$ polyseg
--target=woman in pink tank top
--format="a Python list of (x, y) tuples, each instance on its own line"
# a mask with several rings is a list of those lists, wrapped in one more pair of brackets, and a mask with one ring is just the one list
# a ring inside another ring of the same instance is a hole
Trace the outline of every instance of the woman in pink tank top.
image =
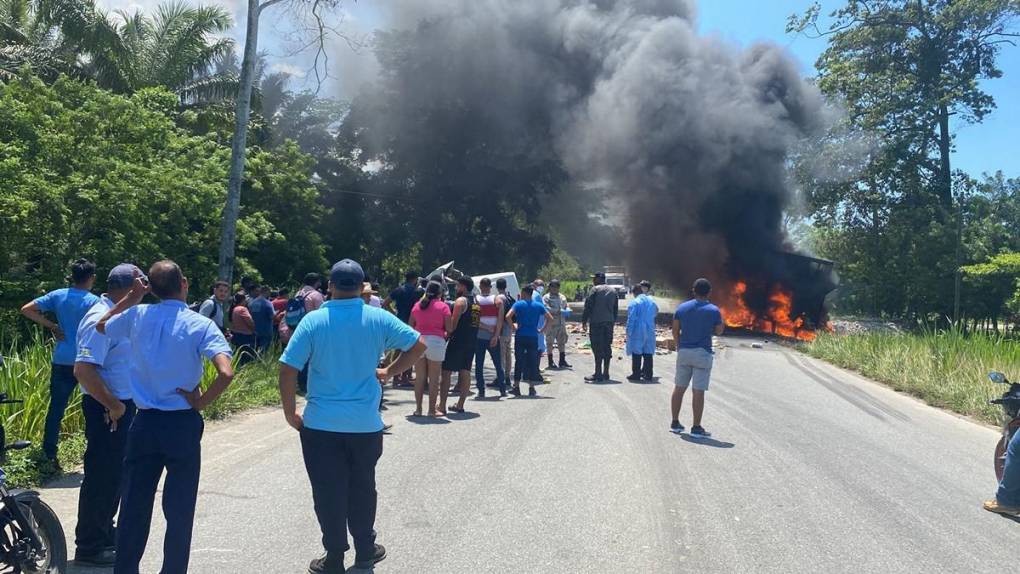
[(436, 409), (442, 365), (445, 358), (447, 339), (452, 329), (452, 314), (450, 308), (442, 298), (442, 285), (437, 282), (431, 282), (427, 287), (425, 297), (412, 308), (409, 325), (421, 334), (427, 346), (426, 354), (419, 362), (416, 368), (418, 375), (414, 383), (416, 406), (413, 416), (421, 416), (424, 391), (424, 385), (428, 383), (429, 401), (429, 416), (434, 417), (442, 415)]

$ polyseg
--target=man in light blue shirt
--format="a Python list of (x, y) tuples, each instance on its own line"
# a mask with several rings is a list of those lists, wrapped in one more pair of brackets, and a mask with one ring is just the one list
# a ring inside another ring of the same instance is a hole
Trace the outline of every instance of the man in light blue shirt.
[[(312, 490), (315, 510), (323, 536), (324, 556), (312, 561), (309, 568), (311, 574), (344, 573), (344, 553), (349, 549), (347, 529), (353, 538), (356, 552), (355, 567), (367, 569), (385, 557), (385, 548), (375, 543), (374, 523), (376, 512), (375, 466), (383, 451), (383, 422), (378, 410), (382, 383), (394, 374), (406, 371), (425, 353), (426, 344), (419, 334), (391, 313), (365, 304), (361, 297), (364, 273), (358, 263), (346, 259), (333, 265), (330, 276), (331, 299), (320, 308), (306, 314), (298, 325), (281, 359), (280, 378), (281, 399), (287, 423), (300, 432), (303, 455)], [(308, 365), (307, 404), (302, 414), (297, 412), (296, 395), (298, 373)], [(383, 352), (394, 349), (402, 351), (389, 367), (378, 369), (379, 359)]]
[(132, 371), (131, 346), (128, 338), (113, 338), (98, 332), (96, 326), (102, 317), (129, 292), (136, 276), (145, 277), (133, 264), (121, 264), (111, 269), (107, 281), (107, 293), (88, 311), (78, 327), (74, 375), (80, 383), (83, 394), (82, 405), (87, 443), (84, 458), (84, 475), (80, 489), (76, 530), (75, 563), (102, 567), (112, 566), (115, 559), (114, 518), (119, 507), (124, 455), (127, 436), (135, 411), (130, 391)]
[[(189, 310), (187, 304), (188, 281), (173, 261), (156, 262), (149, 270), (148, 284), (140, 277), (136, 277), (130, 292), (99, 320), (96, 331), (115, 339), (126, 338), (130, 340), (134, 370), (130, 387), (138, 412), (130, 429), (125, 461), (125, 482), (118, 529), (115, 574), (136, 574), (147, 543), (154, 498), (161, 475), (166, 470), (162, 504), (167, 524), (164, 542), (162, 574), (182, 574), (187, 572), (201, 464), (201, 440), (204, 424), (199, 412), (214, 401), (229, 385), (233, 377), (230, 347), (217, 326), (208, 318)], [(211, 360), (217, 371), (217, 378), (204, 393), (199, 386), (203, 373), (203, 360)], [(138, 305), (149, 290), (162, 301), (158, 304)]]
[[(78, 326), (88, 310), (99, 301), (98, 297), (90, 292), (95, 280), (95, 264), (85, 259), (78, 259), (71, 267), (72, 287), (54, 290), (24, 305), (21, 309), (22, 314), (34, 322), (50, 330), (57, 340), (52, 359), (50, 382), (50, 402), (45, 423), (43, 450), (48, 459), (55, 461), (57, 457), (60, 429), (63, 417), (72, 392), (78, 384), (73, 372), (76, 352), (76, 337)], [(56, 324), (42, 314), (51, 312), (57, 319)]]

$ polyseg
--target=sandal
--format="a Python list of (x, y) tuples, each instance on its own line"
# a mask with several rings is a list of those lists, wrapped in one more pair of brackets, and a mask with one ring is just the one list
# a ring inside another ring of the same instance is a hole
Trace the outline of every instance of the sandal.
[(465, 409), (461, 407), (456, 406), (453, 406), (449, 407), (449, 411), (451, 411), (457, 413), (464, 413)]

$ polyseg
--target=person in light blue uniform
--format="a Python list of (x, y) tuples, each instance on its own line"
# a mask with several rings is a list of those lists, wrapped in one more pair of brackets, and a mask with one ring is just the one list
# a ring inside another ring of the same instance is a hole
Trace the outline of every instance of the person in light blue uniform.
[(145, 277), (135, 265), (125, 263), (114, 267), (107, 277), (107, 291), (85, 315), (78, 327), (74, 375), (80, 383), (83, 394), (81, 406), (85, 422), (86, 447), (82, 481), (79, 496), (75, 560), (78, 564), (102, 567), (112, 566), (115, 560), (115, 537), (114, 518), (119, 507), (124, 456), (128, 432), (136, 409), (131, 398), (132, 361), (130, 340), (126, 338), (113, 338), (98, 332), (96, 327), (100, 319), (129, 292), (135, 277)]
[[(545, 287), (544, 282), (541, 278), (537, 278), (532, 284), (534, 288), (534, 292), (532, 297), (533, 301), (544, 305), (544, 297)], [(544, 336), (538, 338), (538, 352), (539, 370), (541, 370), (541, 359), (548, 351), (546, 341)], [(545, 329), (546, 319), (544, 315), (539, 319), (538, 329), (544, 333)]]
[[(166, 471), (162, 504), (166, 523), (161, 574), (187, 573), (201, 464), (201, 438), (204, 426), (200, 411), (212, 403), (229, 385), (233, 378), (230, 347), (220, 330), (210, 319), (187, 309), (188, 281), (174, 262), (168, 260), (155, 263), (149, 270), (148, 284), (140, 277), (136, 278), (129, 293), (102, 317), (97, 325), (97, 331), (115, 339), (128, 338), (135, 370), (131, 380), (131, 393), (138, 410), (130, 429), (126, 448), (124, 486), (117, 533), (115, 574), (137, 574), (149, 535), (154, 498), (161, 475)], [(199, 385), (204, 371), (203, 360), (212, 361), (218, 376), (204, 393)], [(161, 301), (157, 304), (138, 304), (150, 290)]]
[(655, 323), (657, 312), (657, 306), (644, 292), (642, 286), (637, 285), (632, 288), (633, 299), (628, 305), (628, 310), (626, 332), (626, 353), (632, 357), (632, 373), (626, 378), (631, 381), (653, 381), (653, 360), (655, 352), (656, 338)]
[[(54, 290), (24, 305), (20, 312), (29, 319), (51, 331), (57, 342), (53, 352), (50, 379), (50, 401), (44, 428), (43, 450), (46, 457), (54, 462), (57, 458), (59, 434), (65, 411), (71, 395), (78, 383), (74, 375), (74, 368), (78, 325), (89, 309), (99, 301), (98, 297), (90, 292), (95, 280), (95, 264), (85, 259), (78, 259), (71, 267), (72, 287)], [(50, 313), (56, 316), (57, 322), (50, 321), (43, 313)]]
[[(325, 555), (312, 561), (307, 572), (311, 574), (336, 574), (345, 572), (344, 555), (349, 548), (348, 529), (353, 539), (356, 553), (355, 567), (367, 570), (387, 555), (383, 546), (376, 543), (375, 522), (377, 507), (375, 467), (382, 454), (384, 424), (378, 409), (382, 383), (394, 375), (405, 372), (426, 353), (426, 345), (420, 334), (388, 311), (365, 304), (361, 297), (364, 272), (357, 262), (346, 259), (335, 263), (330, 274), (331, 298), (320, 308), (307, 313), (298, 325), (280, 360), (279, 382), (284, 414), (289, 425), (299, 432), (304, 461), (311, 486), (315, 513), (319, 521)], [(296, 401), (298, 373), (308, 365), (307, 403), (302, 414), (298, 412)], [(380, 355), (389, 350), (399, 350), (399, 354), (387, 368), (378, 368)]]

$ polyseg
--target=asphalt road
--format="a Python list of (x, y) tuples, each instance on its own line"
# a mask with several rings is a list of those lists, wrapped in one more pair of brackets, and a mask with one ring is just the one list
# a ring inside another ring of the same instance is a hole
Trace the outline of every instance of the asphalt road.
[[(1016, 570), (1020, 524), (982, 511), (980, 504), (995, 488), (990, 460), (997, 433), (773, 344), (755, 350), (748, 339), (723, 339), (704, 422), (714, 437), (701, 443), (668, 432), (668, 397), (672, 387), (672, 357), (657, 357), (661, 384), (626, 383), (623, 363), (613, 363), (617, 382), (590, 386), (581, 382), (591, 358), (577, 355), (573, 372), (552, 372), (552, 384), (540, 387), (541, 399), (469, 401), (469, 413), (448, 421), (422, 425), (405, 417), (412, 409), (409, 391), (386, 391), (391, 401), (387, 417), (395, 424), (378, 471), (380, 504), (377, 528), (390, 556), (375, 568), (380, 573), (503, 573), (844, 572), (991, 572)], [(300, 574), (319, 551), (319, 538), (296, 434), (286, 426), (279, 411), (270, 409), (208, 426), (191, 572)], [(74, 479), (43, 493), (63, 518), (71, 543), (77, 496)], [(143, 572), (158, 572), (162, 522), (158, 509)], [(689, 404), (681, 418), (690, 425)], [(73, 567), (71, 573), (95, 572)]]

